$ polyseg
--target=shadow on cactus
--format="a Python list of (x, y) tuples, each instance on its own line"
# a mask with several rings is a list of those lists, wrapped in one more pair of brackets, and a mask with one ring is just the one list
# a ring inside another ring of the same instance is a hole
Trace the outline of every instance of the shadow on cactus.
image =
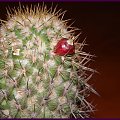
[(38, 5), (37, 7), (33, 7), (34, 9), (26, 7), (20, 6), (18, 10), (14, 10), (14, 13), (9, 11), (7, 21), (1, 20), (2, 22), (0, 33), (0, 118), (72, 118), (90, 118), (90, 113), (94, 111), (94, 106), (85, 99), (89, 96), (90, 92), (94, 92), (96, 95), (96, 91), (87, 83), (88, 81), (96, 71), (86, 66), (93, 56), (83, 51), (82, 51), (85, 44), (84, 40), (81, 44), (78, 39), (79, 35), (75, 35), (75, 31), (79, 29), (69, 26), (67, 20), (62, 20), (65, 12), (57, 11), (56, 7), (55, 9), (51, 8), (47, 10), (46, 6), (41, 7)]

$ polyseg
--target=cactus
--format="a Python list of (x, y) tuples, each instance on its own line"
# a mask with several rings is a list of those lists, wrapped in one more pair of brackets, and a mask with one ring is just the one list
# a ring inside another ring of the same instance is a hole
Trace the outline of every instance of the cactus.
[(81, 43), (79, 42), (78, 37), (80, 35), (74, 35), (77, 28), (69, 26), (67, 20), (62, 20), (65, 13), (63, 10), (63, 12), (50, 8), (48, 11), (46, 6), (38, 6), (33, 9), (26, 7), (21, 7), (17, 10), (14, 10), (14, 14), (9, 11), (8, 14), (8, 19), (5, 21), (1, 20), (2, 22), (0, 29), (0, 118), (72, 118), (70, 117), (79, 118), (89, 118), (91, 113), (94, 109), (93, 105), (87, 101), (87, 97), (89, 96), (91, 91), (96, 93), (94, 89), (87, 83), (92, 76), (95, 71), (85, 65), (91, 60), (93, 56), (83, 51), (83, 47), (85, 44), (85, 40)]

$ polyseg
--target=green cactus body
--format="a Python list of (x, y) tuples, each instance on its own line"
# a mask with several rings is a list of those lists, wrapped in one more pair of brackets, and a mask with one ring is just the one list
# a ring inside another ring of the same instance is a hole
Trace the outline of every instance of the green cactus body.
[[(88, 113), (92, 111), (93, 107), (86, 100), (87, 95), (89, 95), (88, 91), (94, 90), (89, 86), (87, 82), (90, 77), (84, 71), (91, 71), (93, 74), (94, 70), (93, 69), (85, 67), (85, 65), (90, 59), (91, 55), (88, 54), (82, 51), (82, 47), (84, 46), (84, 43), (79, 43), (75, 42), (77, 37), (73, 35), (73, 29), (68, 30), (67, 23), (59, 18), (64, 12), (62, 14), (58, 12), (48, 12), (45, 8), (41, 9), (36, 6), (34, 10), (26, 8), (26, 10), (19, 9), (14, 15), (10, 14), (7, 21), (3, 23), (1, 27), (0, 38), (0, 118), (69, 118), (72, 116), (76, 118), (85, 118), (90, 117)], [(55, 46), (61, 38), (67, 38), (72, 46), (74, 41), (75, 50), (75, 53), (71, 55), (67, 54), (62, 56), (54, 54), (54, 50)]]

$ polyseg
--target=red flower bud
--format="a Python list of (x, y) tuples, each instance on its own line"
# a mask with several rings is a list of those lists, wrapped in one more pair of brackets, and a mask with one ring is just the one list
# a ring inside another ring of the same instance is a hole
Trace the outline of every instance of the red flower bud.
[(55, 47), (54, 52), (56, 54), (62, 56), (70, 54), (74, 54), (75, 52), (75, 47), (76, 46), (72, 45), (69, 44), (67, 39), (65, 38), (64, 38), (60, 40)]

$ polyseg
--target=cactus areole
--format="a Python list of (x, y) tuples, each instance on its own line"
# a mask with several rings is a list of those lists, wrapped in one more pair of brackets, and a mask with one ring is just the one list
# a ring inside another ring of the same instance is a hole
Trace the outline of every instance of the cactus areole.
[(88, 67), (87, 63), (92, 59), (92, 55), (89, 54), (82, 50), (85, 42), (77, 42), (79, 35), (75, 35), (77, 29), (68, 25), (68, 21), (62, 20), (65, 12), (57, 11), (51, 7), (48, 11), (45, 6), (41, 8), (40, 6), (36, 7), (36, 5), (33, 9), (26, 7), (21, 6), (18, 10), (14, 10), (14, 14), (8, 11), (8, 17), (7, 21), (3, 22), (3, 19), (0, 29), (0, 118), (89, 118), (92, 111), (93, 113), (94, 107), (90, 103), (88, 98), (90, 91), (96, 93), (94, 89), (88, 84), (88, 81), (92, 76), (95, 71)]

